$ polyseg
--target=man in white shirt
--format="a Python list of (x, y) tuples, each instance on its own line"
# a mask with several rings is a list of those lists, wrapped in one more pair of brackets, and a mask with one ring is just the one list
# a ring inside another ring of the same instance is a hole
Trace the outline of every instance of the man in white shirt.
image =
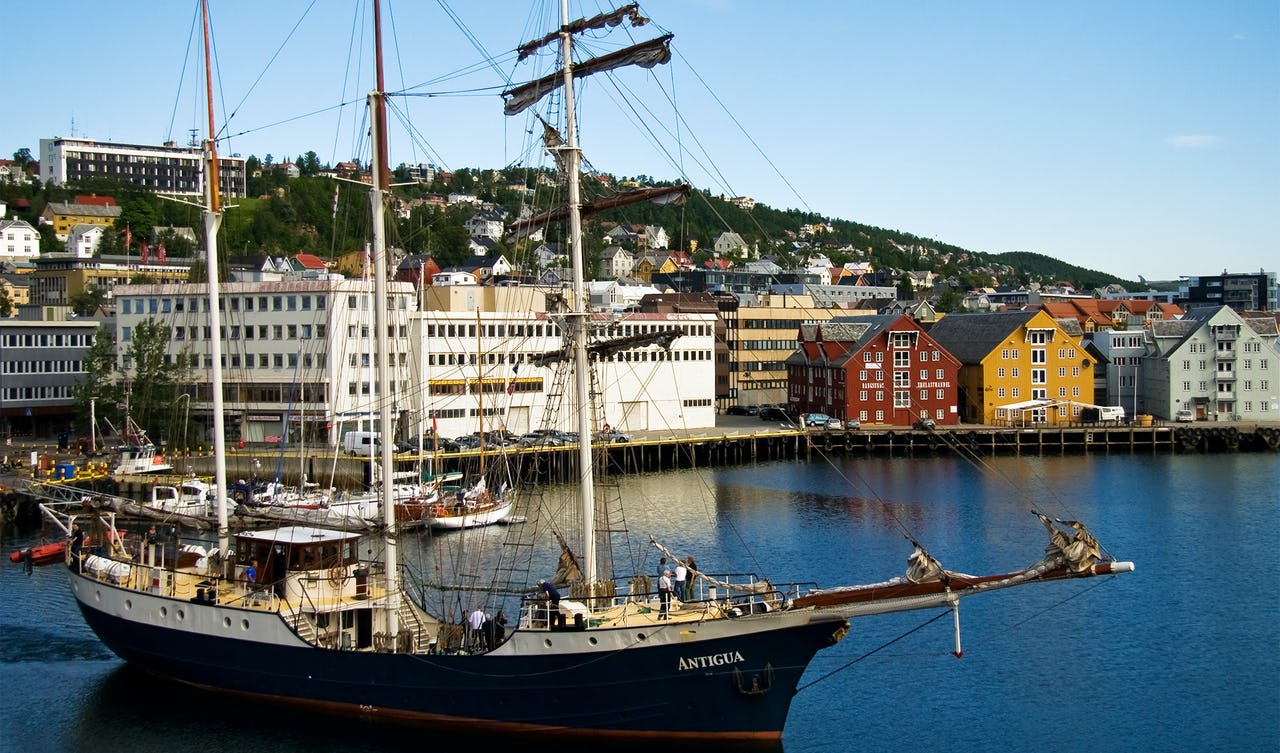
[(470, 647), (473, 652), (482, 650), (486, 648), (483, 627), (487, 616), (481, 606), (477, 606), (475, 610), (469, 614), (467, 620), (469, 629)]
[(688, 571), (686, 566), (683, 561), (676, 559), (677, 565), (675, 571), (674, 593), (678, 599), (685, 599)]
[(658, 620), (664, 620), (668, 619), (672, 593), (671, 570), (665, 570), (659, 581), (660, 608)]

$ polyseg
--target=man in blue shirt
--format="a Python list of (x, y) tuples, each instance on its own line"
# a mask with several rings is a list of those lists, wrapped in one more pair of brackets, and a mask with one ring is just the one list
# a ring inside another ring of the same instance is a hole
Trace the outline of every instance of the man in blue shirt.
[(543, 602), (543, 606), (545, 617), (548, 627), (553, 627), (553, 615), (558, 614), (558, 604), (560, 599), (560, 595), (557, 589), (549, 582), (545, 580), (539, 580), (538, 585), (539, 600)]

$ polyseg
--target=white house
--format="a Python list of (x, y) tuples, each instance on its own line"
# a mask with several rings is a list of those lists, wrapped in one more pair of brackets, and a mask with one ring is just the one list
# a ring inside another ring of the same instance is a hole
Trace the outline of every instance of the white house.
[(749, 249), (742, 237), (736, 232), (727, 231), (720, 234), (714, 244), (714, 250), (719, 257), (730, 258), (742, 259), (747, 258)]
[(66, 242), (66, 251), (78, 258), (90, 258), (98, 251), (104, 232), (103, 226), (88, 224), (78, 224), (72, 227)]
[(24, 261), (32, 259), (39, 255), (39, 248), (40, 236), (38, 231), (23, 219), (15, 220), (0, 220), (0, 258), (15, 261)]
[(601, 278), (618, 279), (629, 275), (634, 267), (634, 258), (628, 250), (621, 247), (607, 248), (602, 251), (599, 272)]

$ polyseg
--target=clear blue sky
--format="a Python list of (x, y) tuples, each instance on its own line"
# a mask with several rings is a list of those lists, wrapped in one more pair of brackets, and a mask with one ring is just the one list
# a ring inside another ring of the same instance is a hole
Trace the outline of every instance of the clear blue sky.
[[(1280, 2), (1177, 2), (764, 2), (741, 0), (661, 0), (641, 5), (658, 26), (676, 33), (673, 65), (593, 81), (583, 92), (582, 134), (587, 157), (599, 170), (622, 176), (676, 177), (682, 168), (697, 187), (907, 232), (985, 252), (1035, 251), (1128, 278), (1164, 279), (1280, 266)], [(9, 94), (0, 121), (0, 155), (56, 135), (78, 136), (138, 143), (185, 139), (203, 118), (188, 43), (195, 1), (113, 2), (67, 0), (57, 3), (6, 3), (0, 62)], [(221, 120), (235, 109), (227, 151), (279, 158), (314, 149), (325, 163), (368, 154), (359, 137), (362, 109), (327, 110), (372, 88), (368, 55), (351, 49), (366, 3), (310, 0), (213, 0)], [(395, 1), (394, 36), (386, 40), (388, 89), (416, 86), (434, 93), (492, 86), (514, 69), (507, 51), (549, 29), (528, 3)], [(525, 155), (526, 119), (502, 119), (500, 99), (488, 88), (474, 95), (414, 98), (405, 105), (420, 139), (394, 138), (392, 162), (432, 161), (450, 168), (503, 166)], [(483, 49), (504, 62), (464, 77), (440, 79), (481, 59), (445, 8), (449, 8)], [(668, 131), (639, 131), (626, 108), (643, 101)], [(575, 15), (591, 15), (606, 6), (574, 3)], [(684, 119), (677, 132), (669, 93)]]

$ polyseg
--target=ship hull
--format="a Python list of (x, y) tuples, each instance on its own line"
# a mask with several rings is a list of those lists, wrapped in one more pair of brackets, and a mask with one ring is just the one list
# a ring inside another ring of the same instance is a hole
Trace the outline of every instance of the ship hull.
[(772, 741), (780, 738), (796, 685), (814, 654), (842, 638), (847, 623), (806, 610), (664, 626), (557, 631), (517, 631), (497, 649), (485, 654), (401, 654), (319, 648), (297, 637), (278, 614), (221, 605), (198, 604), (127, 589), (71, 572), (73, 592), (88, 624), (110, 649), (125, 660), (156, 675), (214, 690), (367, 718), (442, 728), (483, 726), (487, 732), (632, 739)]

